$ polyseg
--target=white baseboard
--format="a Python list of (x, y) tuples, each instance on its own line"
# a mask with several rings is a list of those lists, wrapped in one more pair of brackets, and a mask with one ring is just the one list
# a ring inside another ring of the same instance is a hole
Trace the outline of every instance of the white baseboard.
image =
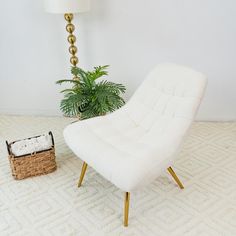
[[(0, 115), (11, 115), (30, 116), (57, 116), (62, 117), (63, 115), (60, 110), (54, 109), (14, 109), (14, 111), (11, 109), (4, 109), (0, 108)], [(199, 121), (203, 121), (222, 122), (236, 122), (236, 118), (234, 117), (224, 117), (220, 116), (216, 117), (217, 116), (211, 117), (212, 116), (206, 117), (202, 117), (200, 113), (195, 120)]]
[(18, 109), (14, 109), (14, 111), (10, 109), (1, 109), (0, 107), (0, 114), (5, 115), (12, 115), (29, 116), (63, 116), (63, 115), (60, 111), (51, 109)]

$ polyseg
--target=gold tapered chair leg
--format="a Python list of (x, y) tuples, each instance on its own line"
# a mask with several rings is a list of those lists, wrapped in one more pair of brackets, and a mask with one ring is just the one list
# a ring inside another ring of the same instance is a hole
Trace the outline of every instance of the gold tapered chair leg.
[(183, 185), (176, 174), (172, 168), (173, 167), (170, 167), (167, 169), (174, 179), (180, 188), (180, 189), (184, 189), (184, 186)]
[(81, 172), (80, 179), (78, 183), (78, 187), (80, 187), (82, 183), (84, 177), (87, 167), (87, 163), (85, 162), (83, 162), (83, 164)]
[(124, 226), (127, 227), (128, 225), (129, 210), (130, 195), (129, 191), (128, 193), (127, 191), (125, 194), (124, 210)]

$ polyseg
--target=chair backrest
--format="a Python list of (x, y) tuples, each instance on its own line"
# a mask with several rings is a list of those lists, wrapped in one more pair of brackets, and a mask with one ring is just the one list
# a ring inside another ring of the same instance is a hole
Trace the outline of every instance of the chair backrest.
[[(177, 126), (184, 122), (187, 129), (187, 124), (191, 123), (194, 118), (204, 93), (207, 81), (206, 76), (187, 67), (173, 64), (160, 64), (150, 73), (134, 94), (126, 106), (125, 110), (133, 121), (145, 129), (148, 130), (152, 128), (161, 129), (168, 123)], [(174, 131), (169, 126), (170, 132)]]

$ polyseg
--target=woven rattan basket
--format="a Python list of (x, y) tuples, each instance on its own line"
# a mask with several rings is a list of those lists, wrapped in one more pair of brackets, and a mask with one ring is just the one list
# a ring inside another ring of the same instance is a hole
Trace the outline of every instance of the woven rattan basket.
[[(56, 170), (57, 166), (56, 167), (55, 154), (55, 148), (53, 136), (51, 132), (49, 132), (50, 137), (51, 135), (52, 141), (52, 147), (49, 149), (33, 153), (20, 156), (16, 156), (12, 153), (11, 146), (13, 143), (17, 142), (17, 141), (10, 143), (9, 144), (6, 140), (7, 149), (8, 149), (10, 165), (12, 172), (13, 177), (17, 180), (24, 179), (29, 177), (41, 175), (50, 173)], [(29, 139), (38, 137), (40, 136), (30, 137)]]

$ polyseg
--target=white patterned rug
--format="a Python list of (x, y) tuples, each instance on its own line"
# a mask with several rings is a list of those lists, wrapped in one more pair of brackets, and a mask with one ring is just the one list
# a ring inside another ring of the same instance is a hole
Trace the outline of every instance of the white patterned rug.
[[(48, 235), (63, 236), (76, 235), (81, 236), (94, 235), (157, 236), (180, 236), (187, 235), (194, 236), (213, 235), (236, 236), (236, 123), (210, 123), (200, 122), (194, 124), (179, 156), (174, 167), (185, 186), (184, 190), (179, 189), (167, 173), (163, 173), (153, 184), (138, 192), (131, 194), (131, 203), (129, 223), (129, 228), (123, 228), (123, 192), (115, 187), (90, 168), (89, 168), (85, 177), (83, 186), (78, 190), (77, 181), (79, 177), (82, 162), (72, 154), (63, 141), (62, 134), (63, 128), (73, 120), (62, 118), (40, 118), (32, 117), (0, 116), (0, 235), (27, 236)], [(6, 139), (10, 141), (17, 139), (44, 133), (51, 130), (54, 134), (56, 143), (56, 150), (58, 170), (51, 174), (19, 181), (13, 180), (10, 171), (5, 144)]]

